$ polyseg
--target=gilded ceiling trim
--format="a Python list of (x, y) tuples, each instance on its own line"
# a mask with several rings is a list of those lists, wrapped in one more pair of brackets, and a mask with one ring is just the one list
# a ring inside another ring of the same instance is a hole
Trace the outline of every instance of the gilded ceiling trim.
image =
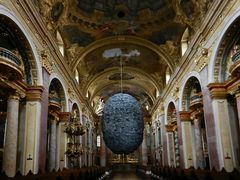
[(98, 40), (93, 43), (92, 43), (84, 48), (79, 52), (79, 56), (76, 57), (73, 61), (71, 65), (73, 68), (75, 70), (80, 61), (85, 58), (86, 55), (98, 48), (108, 45), (122, 43), (138, 45), (145, 47), (151, 50), (157, 54), (163, 59), (170, 68), (171, 72), (175, 71), (174, 70), (174, 63), (172, 62), (170, 57), (167, 52), (155, 44), (147, 40), (138, 37), (132, 36), (122, 35), (120, 36), (115, 36), (102, 39)]

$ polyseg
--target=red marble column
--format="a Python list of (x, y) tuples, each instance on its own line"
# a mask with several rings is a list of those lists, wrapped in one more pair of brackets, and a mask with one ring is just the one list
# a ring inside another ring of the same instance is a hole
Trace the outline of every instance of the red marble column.
[(49, 81), (49, 73), (43, 68), (42, 67), (43, 79), (43, 86), (44, 88), (42, 93), (41, 108), (41, 114), (40, 131), (40, 141), (39, 158), (39, 169), (41, 172), (45, 172), (46, 158), (46, 154), (47, 136), (47, 132), (48, 114), (48, 99)]
[(194, 120), (194, 127), (195, 143), (196, 159), (197, 160), (196, 163), (197, 168), (199, 167), (203, 169), (205, 166), (204, 156), (203, 153), (203, 149), (201, 137), (201, 132), (200, 121), (196, 116)]
[(207, 140), (208, 146), (209, 159), (210, 165), (211, 170), (213, 167), (217, 169), (220, 169), (220, 166), (218, 156), (217, 143), (216, 132), (216, 128), (214, 120), (213, 112), (212, 101), (209, 90), (207, 88), (203, 88), (202, 91), (203, 102), (204, 106), (203, 105), (204, 116), (206, 131)]

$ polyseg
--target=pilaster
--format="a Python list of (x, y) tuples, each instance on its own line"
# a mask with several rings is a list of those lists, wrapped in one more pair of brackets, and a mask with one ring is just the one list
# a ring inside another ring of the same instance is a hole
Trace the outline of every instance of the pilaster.
[(24, 174), (26, 174), (31, 170), (34, 174), (38, 173), (39, 169), (39, 164), (40, 134), (40, 128), (41, 108), (41, 94), (43, 90), (43, 87), (37, 86), (33, 86), (35, 87), (29, 87), (27, 92), (26, 99), (26, 123), (25, 127), (26, 131), (26, 136), (24, 148)]

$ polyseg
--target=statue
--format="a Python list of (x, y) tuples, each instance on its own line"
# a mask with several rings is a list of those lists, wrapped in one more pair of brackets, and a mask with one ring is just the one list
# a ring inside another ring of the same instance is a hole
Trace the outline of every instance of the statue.
[(96, 113), (99, 114), (101, 113), (103, 109), (105, 104), (103, 100), (104, 99), (99, 98), (98, 102), (97, 100), (96, 109)]
[(231, 53), (231, 57), (235, 55), (240, 49), (240, 45), (236, 44), (235, 44), (232, 49)]
[(77, 109), (73, 109), (72, 116), (73, 118), (77, 118)]
[(49, 98), (58, 97), (59, 97), (56, 91), (55, 90), (51, 90), (49, 94)]

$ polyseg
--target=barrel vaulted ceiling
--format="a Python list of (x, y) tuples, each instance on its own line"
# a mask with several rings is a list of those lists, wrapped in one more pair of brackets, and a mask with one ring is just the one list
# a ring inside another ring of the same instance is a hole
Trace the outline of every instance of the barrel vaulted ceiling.
[(89, 96), (91, 103), (95, 104), (99, 98), (105, 100), (110, 96), (122, 90), (136, 97), (141, 103), (146, 104), (151, 107), (157, 97), (156, 94), (160, 94), (166, 85), (165, 76), (167, 69), (172, 73), (178, 65), (181, 54), (181, 39), (186, 28), (189, 28), (190, 38), (201, 22), (211, 4), (211, 0), (206, 2), (205, 0), (133, 0), (44, 0), (40, 1), (34, 0), (41, 16), (47, 27), (55, 36), (57, 31), (61, 35), (65, 49), (64, 59), (74, 71), (78, 71), (80, 80), (79, 85), (83, 92)]

